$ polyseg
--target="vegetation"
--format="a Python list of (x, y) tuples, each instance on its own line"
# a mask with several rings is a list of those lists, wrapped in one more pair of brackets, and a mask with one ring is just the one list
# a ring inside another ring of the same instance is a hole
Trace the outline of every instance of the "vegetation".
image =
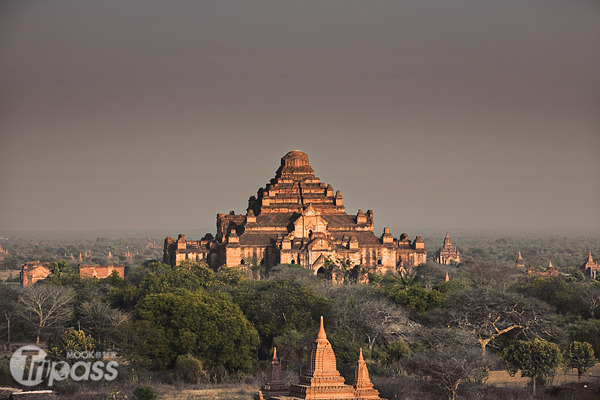
[(590, 367), (594, 366), (597, 360), (591, 345), (586, 342), (573, 342), (565, 352), (564, 357), (566, 369), (577, 369), (578, 375), (578, 379), (580, 382), (582, 376)]
[(518, 341), (514, 344), (507, 347), (503, 350), (501, 355), (511, 376), (520, 370), (522, 377), (530, 377), (532, 380), (533, 393), (535, 396), (536, 388), (536, 381), (539, 380), (543, 382), (548, 381), (556, 375), (556, 371), (562, 362), (562, 357), (560, 349), (555, 343), (548, 342), (538, 339), (531, 341)]
[[(463, 254), (465, 262), (447, 267), (428, 262), (413, 269), (413, 274), (404, 277), (369, 274), (370, 284), (357, 284), (351, 266), (342, 260), (328, 260), (325, 274), (318, 276), (296, 265), (282, 265), (266, 270), (254, 263), (257, 270), (215, 269), (189, 261), (174, 267), (156, 261), (161, 249), (145, 246), (153, 241), (132, 238), (101, 239), (57, 244), (49, 241), (1, 243), (10, 252), (3, 264), (41, 259), (51, 261), (51, 274), (44, 283), (24, 288), (9, 282), (0, 285), (0, 342), (39, 342), (56, 360), (73, 350), (116, 351), (120, 359), (118, 387), (127, 387), (120, 395), (115, 387), (102, 389), (108, 398), (145, 398), (142, 388), (151, 378), (156, 396), (158, 384), (197, 385), (249, 383), (255, 387), (262, 383), (259, 360), (269, 359), (275, 346), (288, 376), (295, 377), (306, 360), (317, 330), (320, 317), (324, 317), (327, 334), (336, 354), (338, 370), (347, 378), (351, 378), (360, 347), (382, 397), (499, 399), (503, 396), (526, 399), (528, 394), (517, 389), (495, 388), (483, 384), (490, 371), (504, 369), (531, 378), (534, 389), (549, 381), (560, 367), (577, 370), (581, 379), (600, 351), (600, 282), (577, 274), (574, 268), (586, 259), (589, 249), (600, 248), (600, 241), (594, 238), (579, 242), (569, 239), (524, 239), (523, 243), (509, 238), (455, 240)], [(91, 252), (90, 264), (100, 251), (127, 265), (125, 278), (113, 275), (106, 279), (80, 278), (70, 257)], [(564, 275), (550, 278), (530, 277), (513, 267), (519, 249), (527, 262), (544, 267), (550, 259)], [(261, 281), (247, 279), (259, 273)], [(223, 398), (237, 398), (233, 391)], [(5, 373), (0, 363), (0, 382)], [(122, 258), (129, 251), (137, 256)]]

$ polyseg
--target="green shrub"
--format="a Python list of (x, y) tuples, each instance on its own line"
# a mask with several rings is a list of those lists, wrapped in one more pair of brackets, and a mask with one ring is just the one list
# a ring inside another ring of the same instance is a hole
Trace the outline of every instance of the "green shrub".
[(205, 378), (206, 378), (206, 373), (203, 369), (202, 362), (196, 358), (189, 354), (185, 355), (179, 355), (176, 360), (174, 370), (174, 379), (178, 381), (182, 381), (186, 383), (197, 383)]
[(156, 400), (157, 396), (152, 387), (148, 386), (143, 386), (136, 388), (133, 393), (133, 400)]

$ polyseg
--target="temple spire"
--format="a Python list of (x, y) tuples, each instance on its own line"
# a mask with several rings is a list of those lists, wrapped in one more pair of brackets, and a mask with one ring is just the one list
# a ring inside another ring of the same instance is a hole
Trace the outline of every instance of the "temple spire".
[(593, 259), (591, 254), (591, 250), (589, 253), (588, 260), (589, 263), (593, 263)]
[(356, 399), (364, 400), (371, 399), (380, 399), (378, 391), (373, 388), (373, 385), (370, 380), (368, 370), (365, 362), (363, 358), (362, 349), (361, 347), (359, 355), (359, 359), (355, 368), (354, 376), (351, 382), (352, 385), (355, 389), (355, 393)]
[(322, 315), (320, 321), (320, 325), (319, 334), (318, 332), (317, 340), (327, 340), (326, 334), (324, 328), (323, 319)]

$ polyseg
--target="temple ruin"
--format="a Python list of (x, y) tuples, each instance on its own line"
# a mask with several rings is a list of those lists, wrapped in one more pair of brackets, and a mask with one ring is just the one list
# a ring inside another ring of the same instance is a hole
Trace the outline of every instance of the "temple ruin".
[(374, 215), (372, 209), (364, 213), (361, 209), (354, 215), (347, 215), (341, 192), (320, 181), (309, 164), (308, 155), (297, 150), (287, 153), (281, 160), (281, 164), (274, 177), (265, 187), (258, 190), (257, 195), (249, 198), (246, 214), (218, 214), (216, 238), (209, 234), (200, 240), (189, 240), (182, 234), (176, 239), (169, 237), (165, 238), (163, 262), (174, 266), (185, 260), (204, 262), (213, 268), (221, 267), (261, 266), (267, 269), (278, 264), (298, 264), (317, 273), (321, 271), (328, 261), (348, 261), (351, 266), (392, 273), (409, 271), (415, 266), (426, 261), (426, 251), (424, 243), (419, 235), (412, 242), (406, 233), (395, 239), (387, 227), (379, 238), (374, 233)]
[(325, 332), (322, 318), (321, 316), (320, 328), (317, 338), (313, 343), (309, 354), (307, 366), (303, 370), (299, 378), (299, 382), (288, 386), (281, 378), (281, 367), (274, 351), (273, 359), (267, 372), (267, 381), (253, 398), (257, 400), (298, 400), (302, 399), (311, 400), (373, 400), (380, 399), (378, 391), (372, 386), (366, 364), (363, 358), (361, 348), (351, 385), (346, 384), (344, 379), (337, 370), (335, 354)]
[(30, 286), (34, 284), (39, 281), (44, 280), (50, 273), (50, 262), (45, 262), (35, 261), (33, 262), (27, 262), (21, 267), (21, 271), (20, 276), (22, 286)]

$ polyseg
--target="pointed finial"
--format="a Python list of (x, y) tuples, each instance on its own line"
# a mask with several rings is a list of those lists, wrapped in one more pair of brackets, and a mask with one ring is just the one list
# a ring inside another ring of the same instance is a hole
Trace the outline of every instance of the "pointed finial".
[(359, 357), (359, 362), (362, 361), (364, 361), (363, 356), (362, 348), (360, 348)]
[(551, 268), (552, 266), (552, 264), (550, 260), (548, 268)]
[(276, 348), (274, 348), (273, 359), (273, 360), (277, 360), (276, 352)]
[(593, 263), (593, 257), (592, 259), (591, 250), (589, 253), (588, 261), (589, 263)]
[(449, 276), (447, 271), (446, 274), (445, 281), (448, 282), (449, 280)]
[(447, 231), (446, 236), (447, 237), (449, 237), (449, 231)]
[(321, 315), (320, 324), (320, 329), (318, 334), (317, 339), (327, 339), (326, 334), (324, 329), (323, 318)]

